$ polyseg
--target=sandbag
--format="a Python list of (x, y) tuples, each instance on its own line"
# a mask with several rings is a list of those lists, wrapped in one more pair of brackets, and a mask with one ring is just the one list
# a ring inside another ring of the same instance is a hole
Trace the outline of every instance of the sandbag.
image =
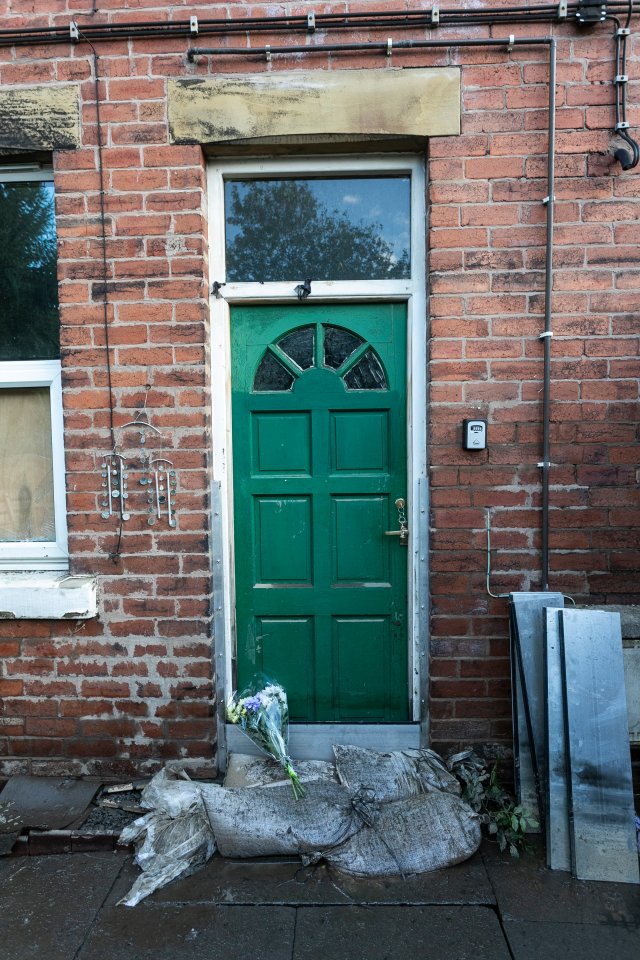
[[(476, 853), (481, 841), (480, 821), (476, 813), (455, 795), (435, 791), (401, 800), (385, 803), (366, 804), (362, 816), (369, 822), (337, 849), (324, 851), (321, 857), (342, 872), (361, 877), (421, 874), (464, 861)], [(308, 863), (320, 857), (303, 857), (304, 862)]]
[(370, 799), (382, 802), (398, 800), (434, 791), (444, 791), (458, 796), (461, 791), (460, 783), (449, 771), (440, 757), (434, 751), (427, 749), (411, 749), (383, 753), (361, 747), (349, 745), (333, 745), (339, 781), (353, 794), (366, 794)]
[(296, 801), (289, 784), (238, 789), (229, 789), (213, 784), (202, 784), (203, 800), (219, 851), (224, 856), (237, 858), (277, 855), (296, 855), (302, 852), (328, 848), (340, 844), (359, 829), (361, 822), (356, 814), (348, 790), (337, 784), (313, 782), (305, 785), (305, 797)]
[[(272, 786), (290, 782), (283, 770), (282, 765), (273, 758), (232, 752), (229, 756), (227, 768), (223, 786), (227, 789), (263, 786)], [(335, 765), (327, 761), (315, 760), (297, 760), (294, 766), (302, 784), (314, 781), (338, 782)]]
[(200, 785), (189, 780), (177, 779), (175, 772), (165, 768), (152, 779), (142, 792), (140, 802), (143, 807), (151, 808), (149, 813), (138, 819), (124, 829), (120, 836), (120, 843), (127, 844), (133, 842), (136, 848), (134, 859), (142, 871), (129, 892), (119, 903), (128, 906), (134, 906), (154, 891), (175, 879), (193, 874), (212, 857), (216, 849), (215, 839), (203, 804)]

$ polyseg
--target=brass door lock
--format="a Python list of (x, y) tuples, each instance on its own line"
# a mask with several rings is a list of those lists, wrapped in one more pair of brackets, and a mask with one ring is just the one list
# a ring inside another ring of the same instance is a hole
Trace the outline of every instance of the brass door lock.
[(385, 531), (385, 536), (398, 536), (400, 545), (404, 546), (408, 546), (409, 538), (409, 534), (408, 523), (405, 512), (406, 502), (402, 497), (395, 500), (395, 505), (398, 511), (398, 515), (399, 529), (393, 530)]

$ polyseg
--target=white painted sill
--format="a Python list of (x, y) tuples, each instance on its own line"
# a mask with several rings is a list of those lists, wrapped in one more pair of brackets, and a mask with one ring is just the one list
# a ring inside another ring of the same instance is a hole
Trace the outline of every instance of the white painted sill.
[(89, 619), (97, 616), (97, 579), (93, 576), (73, 576), (58, 572), (0, 572), (0, 619)]

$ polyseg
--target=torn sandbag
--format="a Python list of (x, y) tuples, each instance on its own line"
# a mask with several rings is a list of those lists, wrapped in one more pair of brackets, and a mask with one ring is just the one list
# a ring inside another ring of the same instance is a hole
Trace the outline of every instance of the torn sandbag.
[(399, 875), (403, 877), (429, 872), (461, 862), (469, 858), (478, 850), (481, 840), (480, 821), (478, 815), (459, 798), (449, 793), (435, 791), (392, 802), (356, 804), (365, 823), (362, 829), (338, 847), (314, 856), (303, 856), (303, 862), (307, 864), (322, 859), (343, 872), (362, 877)]
[[(281, 763), (270, 757), (258, 757), (248, 754), (234, 752), (229, 754), (227, 769), (223, 786), (228, 789), (263, 786), (273, 786), (288, 782), (284, 777)], [(315, 760), (296, 761), (296, 770), (302, 783), (306, 784), (312, 781), (337, 782), (335, 765), (327, 761)]]
[(365, 792), (370, 799), (385, 802), (402, 799), (436, 790), (458, 795), (462, 792), (459, 781), (448, 769), (443, 761), (434, 751), (427, 749), (412, 749), (382, 753), (363, 747), (347, 745), (334, 745), (333, 749), (336, 761), (336, 767), (339, 780), (354, 795)]
[(134, 843), (136, 848), (135, 861), (143, 871), (127, 895), (119, 903), (128, 906), (134, 906), (154, 891), (175, 879), (193, 874), (210, 859), (216, 849), (215, 840), (201, 796), (201, 785), (188, 780), (178, 779), (172, 770), (165, 768), (156, 775), (142, 792), (140, 804), (151, 811), (125, 828), (120, 837), (120, 843)]
[(213, 784), (202, 784), (202, 795), (219, 851), (223, 856), (243, 858), (247, 857), (277, 855), (293, 855), (335, 846), (343, 842), (360, 828), (361, 823), (354, 809), (349, 791), (338, 784), (311, 782), (305, 786), (305, 797), (301, 800), (296, 799), (288, 785), (234, 789), (229, 789)]

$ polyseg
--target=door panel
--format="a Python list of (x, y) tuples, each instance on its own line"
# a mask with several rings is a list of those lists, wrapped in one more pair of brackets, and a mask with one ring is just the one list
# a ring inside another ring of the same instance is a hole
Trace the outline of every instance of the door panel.
[(385, 531), (388, 513), (388, 497), (377, 495), (362, 497), (333, 497), (331, 503), (332, 510), (331, 541), (333, 564), (331, 582), (333, 586), (351, 582), (372, 583), (389, 581), (388, 561), (389, 557), (389, 546), (380, 535), (380, 529)]
[(265, 413), (252, 414), (252, 474), (270, 474), (294, 473), (308, 476), (310, 472), (310, 448), (311, 429), (310, 416), (307, 412), (289, 413)]
[[(333, 623), (334, 648), (333, 652), (337, 675), (335, 679), (341, 720), (354, 720), (385, 721), (384, 707), (386, 698), (386, 674), (389, 667), (388, 660), (390, 648), (390, 623), (388, 617), (335, 617)], [(363, 670), (362, 665), (371, 661), (383, 669)]]
[(255, 621), (254, 635), (256, 640), (255, 668), (268, 676), (277, 678), (287, 691), (291, 716), (297, 717), (311, 715), (314, 709), (314, 699), (315, 681), (314, 672), (315, 652), (314, 623), (312, 617), (283, 618), (273, 617), (258, 617)]
[(313, 576), (312, 569), (312, 530), (310, 497), (266, 497), (258, 495), (253, 498), (254, 518), (253, 554), (256, 565), (253, 584), (264, 586), (271, 584), (311, 584)]
[(234, 307), (231, 318), (237, 646), (237, 684), (242, 688), (258, 669), (283, 683), (288, 691), (292, 719), (310, 721), (396, 721), (408, 719), (407, 637), (406, 633), (407, 551), (396, 536), (385, 536), (385, 531), (399, 528), (395, 499), (406, 496), (406, 308), (399, 304), (325, 305)]

